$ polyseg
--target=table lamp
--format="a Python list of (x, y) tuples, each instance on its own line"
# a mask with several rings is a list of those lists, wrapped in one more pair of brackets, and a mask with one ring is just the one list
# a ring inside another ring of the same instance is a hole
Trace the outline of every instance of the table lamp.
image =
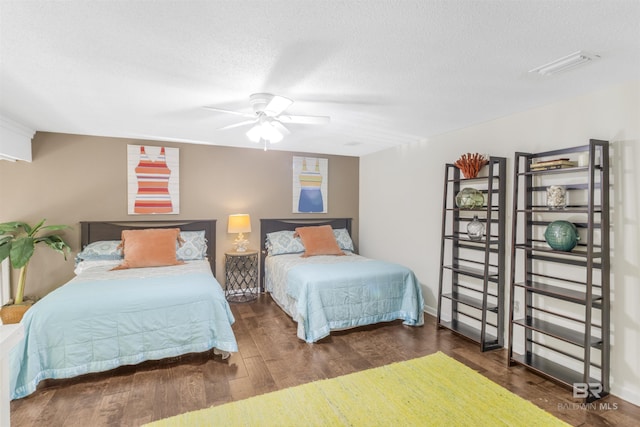
[(228, 222), (228, 233), (238, 233), (238, 235), (234, 242), (236, 252), (245, 252), (249, 243), (245, 238), (243, 233), (247, 232), (251, 232), (251, 223), (249, 214), (233, 214), (229, 215)]

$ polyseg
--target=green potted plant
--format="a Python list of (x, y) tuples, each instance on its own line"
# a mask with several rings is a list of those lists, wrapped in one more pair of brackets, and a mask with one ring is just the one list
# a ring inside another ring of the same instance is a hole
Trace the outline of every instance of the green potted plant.
[(9, 257), (12, 267), (20, 270), (14, 303), (1, 307), (0, 313), (3, 323), (18, 323), (31, 304), (24, 301), (24, 293), (27, 268), (30, 260), (34, 253), (36, 245), (42, 243), (54, 250), (63, 254), (66, 261), (66, 256), (70, 251), (69, 245), (62, 239), (60, 231), (70, 227), (63, 225), (44, 225), (46, 220), (44, 219), (34, 226), (21, 222), (8, 222), (0, 224), (0, 262)]

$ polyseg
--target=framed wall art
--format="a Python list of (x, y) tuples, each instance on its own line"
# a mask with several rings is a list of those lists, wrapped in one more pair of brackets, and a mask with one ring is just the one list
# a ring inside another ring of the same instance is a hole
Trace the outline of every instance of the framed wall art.
[(141, 214), (179, 214), (180, 210), (179, 199), (179, 148), (153, 146), (127, 145), (128, 165), (128, 214), (134, 215)]
[(293, 156), (293, 213), (328, 213), (328, 159), (309, 157), (305, 157)]

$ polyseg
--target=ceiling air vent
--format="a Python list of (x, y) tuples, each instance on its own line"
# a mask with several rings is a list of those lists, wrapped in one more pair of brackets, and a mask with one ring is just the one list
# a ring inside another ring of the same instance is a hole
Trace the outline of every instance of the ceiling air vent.
[(582, 51), (578, 51), (571, 54), (548, 63), (530, 70), (529, 73), (536, 73), (544, 76), (548, 76), (567, 71), (600, 58), (600, 56)]

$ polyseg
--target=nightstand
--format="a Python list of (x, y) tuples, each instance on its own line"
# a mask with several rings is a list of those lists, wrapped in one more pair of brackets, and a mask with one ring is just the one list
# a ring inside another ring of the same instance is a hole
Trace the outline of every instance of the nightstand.
[(258, 251), (252, 250), (248, 250), (243, 252), (230, 251), (225, 253), (225, 296), (228, 301), (233, 302), (246, 302), (256, 300), (259, 291), (258, 280)]

